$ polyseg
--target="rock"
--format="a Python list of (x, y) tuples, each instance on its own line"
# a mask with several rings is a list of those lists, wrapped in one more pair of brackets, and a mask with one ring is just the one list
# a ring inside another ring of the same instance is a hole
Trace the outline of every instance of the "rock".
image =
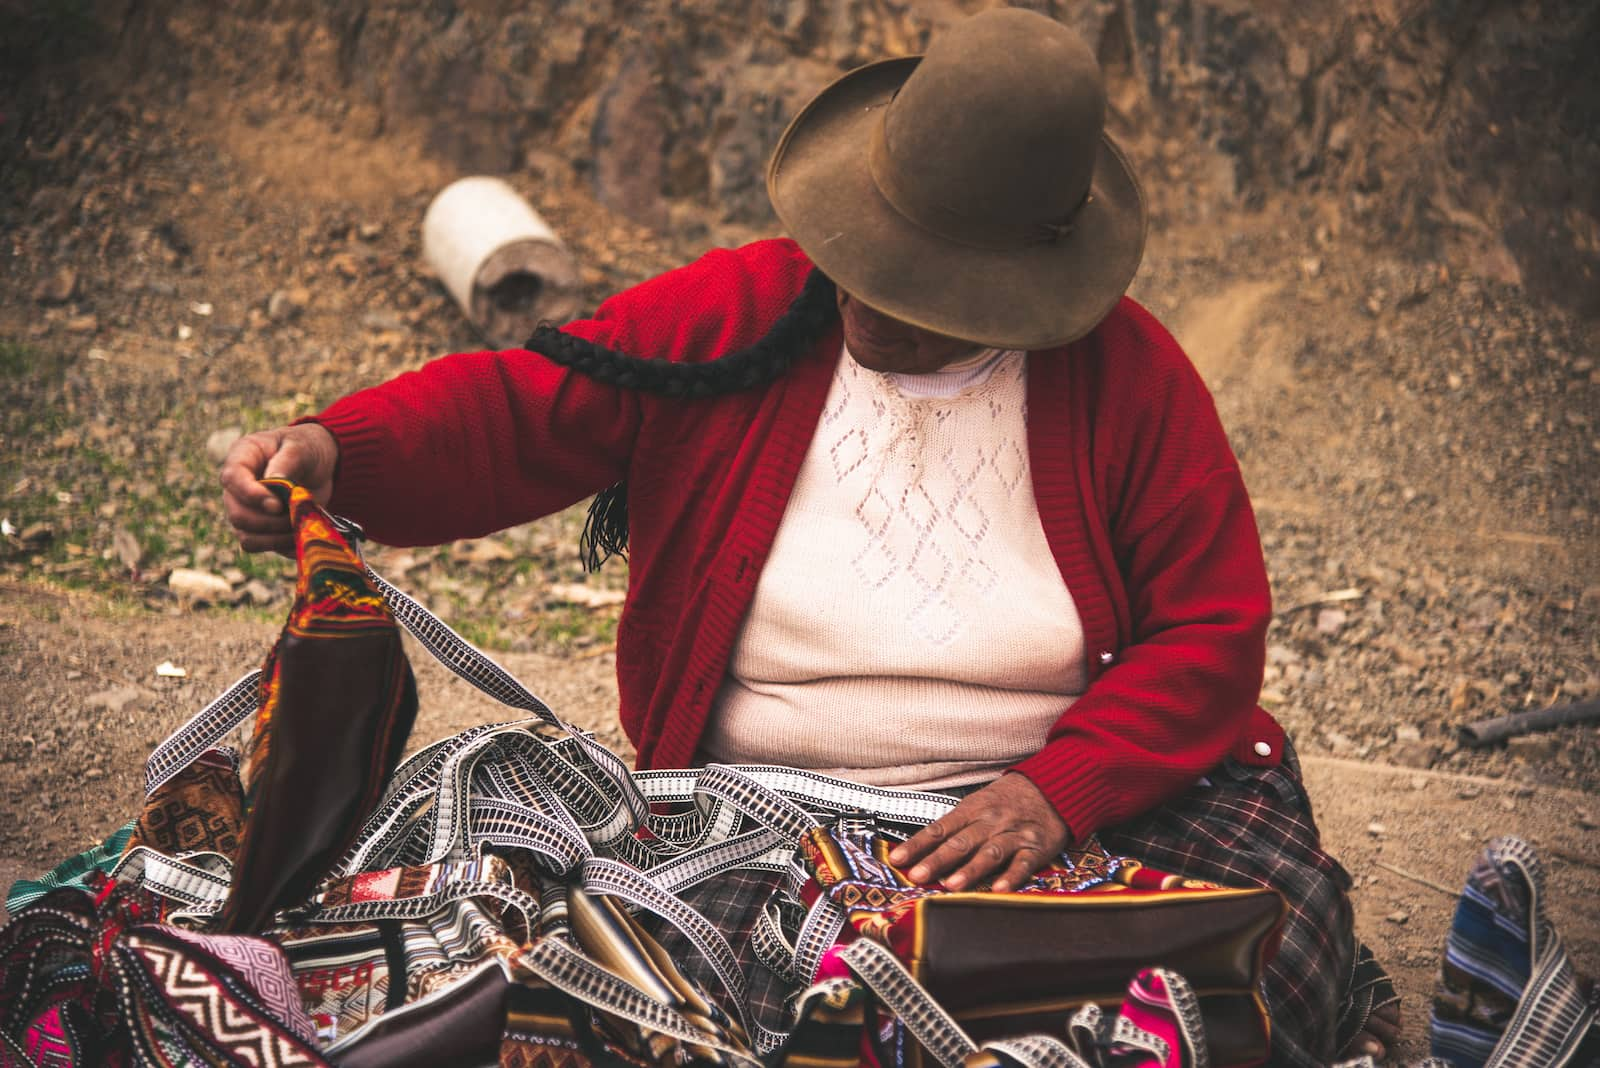
[(130, 570), (137, 570), (143, 558), (143, 549), (136, 537), (125, 528), (119, 527), (114, 531), (112, 545), (113, 551), (118, 559)]
[(1316, 628), (1319, 633), (1332, 636), (1338, 634), (1343, 628), (1348, 620), (1348, 614), (1341, 608), (1324, 608), (1319, 611), (1316, 618)]
[(1591, 830), (1600, 829), (1600, 822), (1590, 813), (1586, 811), (1575, 812), (1574, 819), (1577, 826), (1584, 830)]
[(155, 698), (154, 694), (137, 686), (127, 685), (99, 692), (86, 698), (84, 702), (86, 708), (115, 714), (120, 713), (132, 706), (136, 708), (141, 707)]
[(1346, 755), (1352, 753), (1357, 747), (1355, 742), (1348, 736), (1341, 732), (1335, 731), (1326, 731), (1324, 737), (1329, 748), (1335, 755)]
[(1402, 725), (1396, 728), (1395, 735), (1396, 742), (1403, 743), (1420, 741), (1422, 736), (1420, 729), (1413, 725)]
[(361, 267), (356, 255), (347, 252), (337, 254), (330, 258), (329, 265), (334, 271), (347, 280), (353, 280), (359, 277), (361, 273)]
[(64, 325), (67, 332), (75, 334), (92, 334), (98, 331), (100, 323), (96, 315), (86, 314), (69, 318)]
[(92, 766), (86, 770), (84, 774), (86, 780), (94, 781), (105, 777), (105, 770), (97, 766)]
[(1409, 919), (1409, 914), (1401, 910), (1397, 910), (1390, 913), (1386, 916), (1386, 921), (1399, 926), (1405, 925)]
[(175, 568), (168, 577), (168, 588), (182, 601), (218, 603), (226, 601), (231, 597), (232, 589), (228, 582), (220, 576), (208, 572), (190, 568)]
[(221, 577), (233, 587), (238, 587), (245, 583), (248, 577), (245, 572), (236, 567), (225, 568), (221, 573)]
[(1380, 822), (1375, 821), (1368, 824), (1366, 830), (1370, 837), (1381, 837), (1385, 835), (1387, 830), (1386, 826)]
[(235, 442), (242, 436), (243, 432), (241, 428), (235, 426), (216, 430), (209, 435), (205, 444), (205, 450), (208, 458), (213, 464), (220, 465)]
[(239, 590), (239, 598), (252, 604), (263, 605), (272, 603), (276, 598), (275, 592), (264, 583), (259, 580), (250, 580)]
[(602, 590), (582, 584), (566, 584), (556, 583), (547, 588), (550, 600), (592, 608), (596, 608), (623, 604), (626, 596), (623, 591)]
[(309, 305), (311, 292), (304, 286), (296, 286), (274, 291), (268, 299), (267, 308), (268, 317), (275, 322), (287, 322), (299, 317)]
[(76, 271), (69, 266), (63, 266), (53, 274), (36, 285), (32, 293), (33, 299), (38, 303), (48, 305), (64, 304), (73, 298), (77, 289), (78, 279)]
[(51, 523), (37, 522), (22, 529), (18, 538), (28, 547), (37, 548), (47, 544), (54, 540), (55, 532)]
[(1393, 762), (1400, 766), (1424, 769), (1431, 768), (1440, 758), (1440, 750), (1438, 746), (1418, 741), (1398, 743), (1391, 752)]
[(1457, 790), (1457, 797), (1462, 800), (1474, 800), (1480, 797), (1482, 792), (1478, 786), (1472, 785), (1466, 785)]
[(1535, 734), (1509, 738), (1506, 743), (1507, 755), (1533, 763), (1546, 762), (1554, 759), (1559, 749), (1558, 741), (1554, 736), (1546, 734)]
[(405, 323), (398, 314), (385, 308), (366, 312), (361, 319), (362, 326), (367, 329), (377, 331), (401, 331), (407, 328)]

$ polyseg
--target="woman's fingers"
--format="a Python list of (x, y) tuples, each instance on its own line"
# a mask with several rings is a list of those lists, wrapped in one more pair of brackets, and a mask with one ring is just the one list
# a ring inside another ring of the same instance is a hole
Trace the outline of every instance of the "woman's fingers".
[(289, 552), (293, 546), (289, 522), (282, 501), (260, 481), (268, 477), (283, 477), (306, 487), (324, 504), (330, 494), (338, 453), (336, 442), (325, 428), (315, 424), (301, 424), (243, 436), (234, 444), (222, 463), (219, 475), (223, 490), (224, 512), (239, 538), (241, 547), (250, 552), (268, 551)]
[(998, 873), (994, 885), (997, 890), (1015, 889), (1064, 847), (1070, 835), (1059, 815), (1033, 784), (1021, 775), (1007, 774), (964, 799), (960, 804), (890, 852), (890, 862), (903, 867), (909, 865), (908, 878), (923, 884), (938, 880), (952, 890), (968, 888)]

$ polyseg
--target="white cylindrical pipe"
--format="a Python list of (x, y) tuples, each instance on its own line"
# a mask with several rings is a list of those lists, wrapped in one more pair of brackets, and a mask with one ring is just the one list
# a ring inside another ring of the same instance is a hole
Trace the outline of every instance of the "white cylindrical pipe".
[(440, 192), (429, 205), (423, 221), (423, 255), (471, 321), (498, 347), (522, 345), (540, 321), (561, 321), (576, 312), (578, 271), (572, 255), (547, 223), (504, 180), (486, 175), (459, 179)]

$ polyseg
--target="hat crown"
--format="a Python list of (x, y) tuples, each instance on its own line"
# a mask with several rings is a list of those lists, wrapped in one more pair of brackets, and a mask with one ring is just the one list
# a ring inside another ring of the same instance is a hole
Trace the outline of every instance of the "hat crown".
[(1005, 247), (1047, 239), (1067, 226), (1088, 193), (1104, 127), (1105, 95), (1100, 69), (1089, 46), (1073, 31), (1045, 16), (1019, 9), (999, 9), (972, 16), (938, 36), (885, 110), (872, 142), (870, 164), (874, 180), (889, 203), (910, 221), (943, 237), (983, 247)]

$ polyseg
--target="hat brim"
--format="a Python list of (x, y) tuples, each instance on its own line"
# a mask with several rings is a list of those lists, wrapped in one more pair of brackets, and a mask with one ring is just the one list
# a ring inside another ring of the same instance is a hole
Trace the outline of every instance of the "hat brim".
[(1088, 200), (1077, 213), (1070, 233), (1054, 241), (1001, 250), (973, 247), (936, 235), (905, 218), (882, 196), (869, 170), (869, 144), (883, 109), (919, 62), (918, 56), (876, 62), (846, 74), (821, 92), (792, 121), (775, 150), (766, 174), (769, 196), (782, 225), (816, 265), (840, 287), (882, 313), (939, 334), (1008, 349), (1042, 349), (1076, 340), (1091, 331), (1115, 306), (1136, 274), (1145, 242), (1146, 214), (1142, 193), (1122, 151), (1107, 137), (1102, 136)]

